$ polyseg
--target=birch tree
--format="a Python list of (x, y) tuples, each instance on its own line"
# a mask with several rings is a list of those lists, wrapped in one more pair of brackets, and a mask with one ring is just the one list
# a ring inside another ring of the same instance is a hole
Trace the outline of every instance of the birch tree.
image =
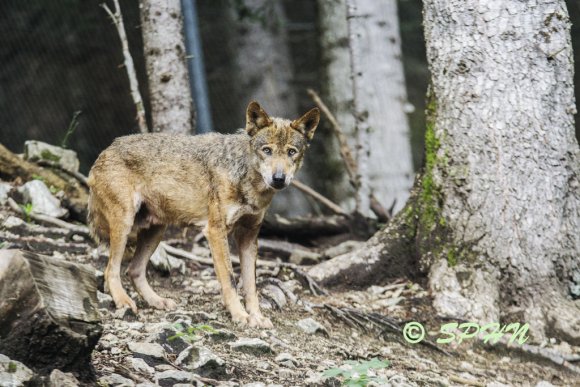
[(194, 112), (189, 84), (189, 77), (186, 62), (186, 52), (184, 44), (183, 23), (180, 0), (167, 0), (163, 1), (149, 0), (141, 0), (140, 5), (140, 15), (146, 64), (148, 79), (153, 131), (158, 131), (176, 133), (192, 133), (194, 125)]
[(395, 202), (395, 211), (402, 208), (407, 199), (412, 183), (413, 170), (410, 143), (410, 131), (405, 109), (407, 102), (403, 67), (401, 56), (401, 45), (396, 0), (377, 1), (371, 0), (347, 0), (348, 37), (350, 52), (350, 67), (352, 75), (352, 95), (354, 112), (356, 123), (356, 150), (358, 167), (357, 206), (358, 211), (367, 217), (370, 213), (370, 197), (371, 191), (384, 206), (389, 207)]
[(580, 283), (580, 150), (574, 135), (573, 65), (568, 14), (563, 0), (532, 1), (502, 0), (487, 2), (471, 0), (424, 0), (424, 21), (429, 67), (432, 77), (426, 138), (426, 164), (421, 176), (416, 180), (409, 202), (389, 226), (372, 237), (361, 250), (331, 260), (312, 269), (310, 274), (328, 284), (337, 282), (364, 285), (393, 276), (427, 274), (436, 309), (443, 315), (484, 322), (527, 322), (535, 339), (557, 336), (576, 345), (580, 343), (580, 308), (577, 290)]

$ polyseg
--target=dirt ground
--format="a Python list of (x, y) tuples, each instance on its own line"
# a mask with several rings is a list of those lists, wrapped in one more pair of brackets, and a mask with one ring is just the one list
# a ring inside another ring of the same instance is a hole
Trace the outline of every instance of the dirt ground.
[[(483, 386), (580, 386), (580, 375), (569, 368), (579, 367), (580, 349), (555, 340), (545, 343), (539, 343), (525, 351), (517, 344), (510, 349), (503, 345), (484, 345), (478, 338), (467, 339), (461, 344), (439, 344), (437, 349), (424, 345), (407, 343), (399, 331), (382, 331), (349, 324), (330, 310), (344, 310), (348, 308), (371, 315), (376, 313), (398, 322), (402, 326), (410, 320), (424, 324), (432, 342), (441, 337), (440, 326), (451, 321), (438, 319), (431, 306), (429, 294), (420, 284), (401, 279), (362, 290), (330, 289), (327, 296), (313, 296), (292, 270), (258, 270), (260, 288), (267, 308), (264, 313), (271, 318), (275, 328), (271, 330), (245, 328), (233, 324), (221, 303), (218, 285), (212, 267), (184, 259), (168, 272), (150, 266), (148, 273), (152, 286), (162, 295), (173, 298), (180, 306), (173, 312), (152, 310), (131, 290), (130, 295), (139, 302), (140, 311), (136, 316), (128, 311), (116, 311), (107, 295), (99, 293), (104, 332), (92, 356), (98, 385), (104, 386), (135, 385), (254, 385), (280, 385), (284, 386), (337, 385), (349, 382), (342, 377), (324, 379), (321, 374), (326, 370), (340, 368), (349, 369), (348, 361), (361, 363), (376, 358), (390, 362), (388, 367), (367, 372), (366, 377), (380, 381), (372, 385), (413, 386), (453, 386), (460, 385)], [(87, 239), (58, 229), (17, 221), (9, 210), (3, 209), (0, 213), (0, 239), (2, 248), (21, 248), (92, 266), (102, 273), (106, 262), (106, 252)], [(170, 243), (191, 252), (190, 235), (183, 239), (179, 236)], [(531, 354), (531, 348), (541, 352), (553, 351), (558, 354), (552, 362), (544, 356)], [(207, 257), (209, 253), (202, 240), (193, 250), (196, 255)], [(301, 327), (300, 321), (309, 318), (317, 322), (311, 330)], [(234, 343), (247, 338), (262, 340), (238, 348)], [(189, 351), (198, 351), (191, 361), (180, 359), (189, 345)], [(559, 355), (568, 359), (568, 368), (557, 364)], [(188, 327), (194, 327), (191, 334), (173, 337)], [(127, 280), (124, 288), (132, 289)]]

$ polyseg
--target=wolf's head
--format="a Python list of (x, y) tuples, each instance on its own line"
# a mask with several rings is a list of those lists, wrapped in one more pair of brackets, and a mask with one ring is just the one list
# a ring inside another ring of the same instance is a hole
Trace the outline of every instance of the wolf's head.
[(269, 116), (257, 102), (253, 101), (248, 105), (246, 113), (246, 131), (251, 137), (251, 146), (255, 155), (256, 165), (264, 180), (267, 185), (277, 190), (287, 187), (293, 179), (296, 172), (300, 167), (306, 150), (313, 136), (319, 122), (320, 113), (318, 108), (313, 108), (301, 117), (293, 121)]

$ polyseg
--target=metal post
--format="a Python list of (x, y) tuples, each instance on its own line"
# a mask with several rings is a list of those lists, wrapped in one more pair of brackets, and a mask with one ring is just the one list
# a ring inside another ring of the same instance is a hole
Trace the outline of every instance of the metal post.
[(190, 77), (190, 85), (196, 109), (197, 120), (196, 131), (198, 134), (211, 132), (213, 128), (206, 80), (204, 68), (202, 44), (199, 29), (196, 0), (181, 0), (184, 19), (184, 23), (185, 41), (188, 58), (188, 66)]

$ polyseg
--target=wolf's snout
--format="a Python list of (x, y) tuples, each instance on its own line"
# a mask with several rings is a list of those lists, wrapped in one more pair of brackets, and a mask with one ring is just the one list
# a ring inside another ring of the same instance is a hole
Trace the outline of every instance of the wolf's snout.
[(272, 177), (272, 186), (277, 189), (285, 188), (286, 184), (286, 175), (282, 172), (276, 172)]

